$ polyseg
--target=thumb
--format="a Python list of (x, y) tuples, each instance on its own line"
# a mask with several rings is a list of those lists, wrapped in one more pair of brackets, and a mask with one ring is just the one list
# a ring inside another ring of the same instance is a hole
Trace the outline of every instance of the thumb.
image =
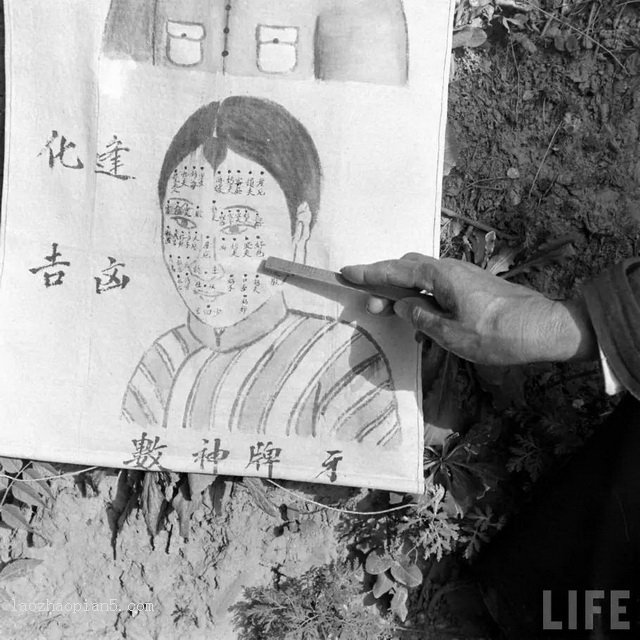
[(419, 331), (424, 333), (437, 342), (441, 342), (444, 326), (448, 320), (440, 307), (430, 297), (422, 296), (416, 297), (404, 298), (396, 302), (394, 306), (394, 312), (401, 318), (409, 322)]

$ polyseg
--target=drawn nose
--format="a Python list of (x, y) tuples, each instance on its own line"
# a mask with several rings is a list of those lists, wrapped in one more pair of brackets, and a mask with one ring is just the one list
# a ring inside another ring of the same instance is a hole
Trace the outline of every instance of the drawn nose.
[(193, 275), (206, 282), (218, 280), (225, 275), (225, 271), (222, 265), (218, 262), (216, 252), (216, 244), (215, 240), (211, 243), (205, 242), (199, 254), (190, 262), (189, 269)]

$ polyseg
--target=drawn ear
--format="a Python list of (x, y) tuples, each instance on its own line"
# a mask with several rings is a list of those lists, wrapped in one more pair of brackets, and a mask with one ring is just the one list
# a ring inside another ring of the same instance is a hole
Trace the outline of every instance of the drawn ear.
[(293, 259), (297, 263), (306, 263), (307, 245), (310, 236), (312, 216), (310, 208), (307, 202), (303, 202), (298, 207), (296, 213), (296, 224), (293, 239), (294, 252)]

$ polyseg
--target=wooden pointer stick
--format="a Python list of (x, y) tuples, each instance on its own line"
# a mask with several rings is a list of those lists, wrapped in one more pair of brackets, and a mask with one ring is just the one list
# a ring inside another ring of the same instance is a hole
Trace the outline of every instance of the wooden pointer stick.
[(419, 290), (398, 287), (390, 285), (361, 285), (350, 282), (339, 273), (273, 257), (269, 257), (260, 264), (259, 272), (282, 277), (287, 277), (291, 276), (346, 289), (362, 291), (374, 296), (394, 301), (409, 297), (415, 297), (420, 295)]

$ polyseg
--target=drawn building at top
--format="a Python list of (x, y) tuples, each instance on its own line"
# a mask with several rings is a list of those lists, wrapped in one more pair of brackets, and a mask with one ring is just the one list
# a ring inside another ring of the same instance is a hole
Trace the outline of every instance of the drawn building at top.
[(131, 59), (139, 63), (242, 76), (284, 77), (296, 80), (349, 81), (401, 86), (407, 83), (409, 52), (406, 22), (402, 0), (112, 0), (104, 31), (103, 54), (112, 59)]

